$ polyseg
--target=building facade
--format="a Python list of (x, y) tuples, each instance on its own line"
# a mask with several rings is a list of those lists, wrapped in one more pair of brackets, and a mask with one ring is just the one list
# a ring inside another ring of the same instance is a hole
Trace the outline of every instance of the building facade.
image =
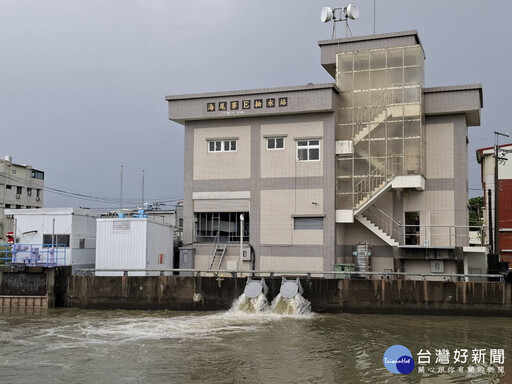
[[(512, 263), (512, 154), (512, 144), (499, 145), (499, 156), (503, 160), (498, 162), (498, 181), (499, 185), (498, 206), (499, 230), (499, 237), (498, 248), (494, 251), (500, 255), (501, 261)], [(494, 147), (480, 148), (476, 152), (477, 161), (481, 164), (481, 179), (484, 197), (483, 221), (487, 230), (486, 236), (487, 244), (492, 237), (493, 244), (496, 244), (494, 235), (496, 207), (495, 202), (495, 168)], [(489, 222), (489, 209), (491, 209), (492, 225)], [(491, 205), (489, 201), (488, 191), (491, 190)], [(493, 233), (489, 233), (489, 228), (493, 228)]]
[(43, 208), (44, 172), (33, 168), (30, 165), (13, 163), (11, 156), (5, 156), (5, 158), (0, 160), (0, 242), (7, 242), (6, 234), (13, 231), (13, 219), (5, 216), (4, 209), (22, 209)]
[(16, 245), (20, 251), (14, 261), (18, 262), (27, 262), (37, 265), (40, 260), (43, 264), (47, 264), (48, 257), (51, 257), (51, 249), (57, 246), (59, 252), (54, 261), (57, 266), (72, 266), (73, 273), (78, 269), (95, 268), (96, 238), (96, 219), (98, 213), (89, 209), (73, 208), (44, 208), (40, 209), (6, 209), (6, 215), (12, 216), (15, 221), (14, 233), (16, 240)]
[(481, 85), (424, 88), (424, 52), (416, 31), (397, 33), (320, 41), (322, 67), (334, 78), (334, 83), (255, 90), (168, 96), (169, 119), (185, 125), (184, 243), (195, 250), (195, 268), (202, 269), (230, 268), (283, 271), (332, 271), (336, 263), (354, 263), (360, 271), (464, 272), (464, 247), (469, 246), (467, 199), (467, 142), (468, 126), (480, 126)]

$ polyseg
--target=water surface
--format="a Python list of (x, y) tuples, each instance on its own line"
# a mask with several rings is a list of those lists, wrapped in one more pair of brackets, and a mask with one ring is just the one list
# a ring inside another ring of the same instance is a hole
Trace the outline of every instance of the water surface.
[[(262, 314), (247, 314), (241, 311), (221, 312), (121, 311), (102, 311), (71, 309), (56, 309), (27, 313), (4, 310), (0, 313), (0, 383), (166, 383), (203, 382), (360, 383), (512, 383), (512, 322), (506, 318), (331, 314), (279, 315), (270, 313)], [(434, 356), (434, 349), (476, 348), (480, 349), (505, 348), (505, 377), (497, 373), (481, 375), (429, 373), (421, 374), (416, 371), (409, 375), (393, 375), (384, 368), (382, 361), (384, 351), (393, 344), (402, 344), (410, 349), (414, 356), (421, 349), (429, 349)]]

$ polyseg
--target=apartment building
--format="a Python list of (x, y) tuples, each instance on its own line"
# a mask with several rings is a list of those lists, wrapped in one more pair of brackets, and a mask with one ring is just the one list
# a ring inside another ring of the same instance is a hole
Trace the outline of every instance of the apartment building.
[(13, 220), (4, 215), (4, 209), (20, 209), (43, 208), (44, 172), (33, 168), (30, 165), (13, 163), (11, 156), (5, 156), (4, 159), (0, 159), (0, 242), (7, 242), (6, 233), (13, 231)]
[(467, 200), (468, 163), (467, 158), (468, 126), (480, 126), (480, 110), (482, 106), (482, 89), (480, 85), (466, 85), (424, 88), (425, 54), (416, 30), (405, 32), (319, 41), (322, 67), (333, 77), (333, 83), (251, 90), (167, 96), (170, 119), (185, 126), (184, 230), (183, 241), (194, 255), (194, 267), (200, 269), (249, 269), (283, 271), (332, 271), (336, 263), (355, 263), (360, 271), (388, 271), (461, 273), (468, 269), (473, 253), (463, 254), (469, 244)]
[[(512, 263), (512, 153), (512, 144), (505, 144), (498, 147), (498, 154), (501, 159), (498, 163), (498, 209), (499, 231), (498, 246), (495, 252), (499, 254), (501, 261)], [(487, 232), (486, 234), (487, 244), (491, 238), (496, 245), (495, 233), (496, 217), (496, 211), (495, 196), (496, 192), (495, 183), (495, 168), (494, 147), (480, 148), (476, 152), (477, 160), (481, 166), (481, 180), (484, 193), (484, 200), (483, 219)], [(491, 209), (492, 224), (489, 223), (489, 209)], [(491, 200), (489, 205), (489, 189), (491, 192)], [(489, 234), (491, 228), (494, 230)]]

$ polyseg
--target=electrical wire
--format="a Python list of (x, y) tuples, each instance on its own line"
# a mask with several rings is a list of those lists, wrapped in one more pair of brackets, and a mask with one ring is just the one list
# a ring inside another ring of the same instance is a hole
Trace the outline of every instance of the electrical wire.
[[(46, 185), (41, 185), (40, 183), (24, 179), (4, 173), (0, 173), (0, 177), (18, 184), (15, 186), (20, 186), (28, 188), (41, 189), (45, 191), (59, 195), (82, 200), (104, 203), (119, 204), (121, 198), (115, 197), (98, 196), (67, 191), (63, 189), (51, 187)], [(182, 195), (177, 195), (173, 196), (168, 196), (161, 198), (147, 199), (145, 200), (163, 203), (170, 203), (178, 201), (182, 199)], [(123, 202), (134, 204), (140, 203), (140, 198), (126, 199), (123, 198)]]

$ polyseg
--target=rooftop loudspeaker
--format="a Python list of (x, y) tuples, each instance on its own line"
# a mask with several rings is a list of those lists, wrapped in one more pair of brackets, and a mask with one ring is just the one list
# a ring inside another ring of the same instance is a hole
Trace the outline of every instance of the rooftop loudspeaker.
[(333, 10), (329, 7), (324, 7), (321, 12), (321, 21), (325, 23), (331, 21), (333, 17)]
[(357, 5), (355, 4), (349, 4), (346, 8), (346, 14), (347, 18), (349, 18), (353, 20), (357, 20), (358, 19), (360, 15), (360, 11)]

